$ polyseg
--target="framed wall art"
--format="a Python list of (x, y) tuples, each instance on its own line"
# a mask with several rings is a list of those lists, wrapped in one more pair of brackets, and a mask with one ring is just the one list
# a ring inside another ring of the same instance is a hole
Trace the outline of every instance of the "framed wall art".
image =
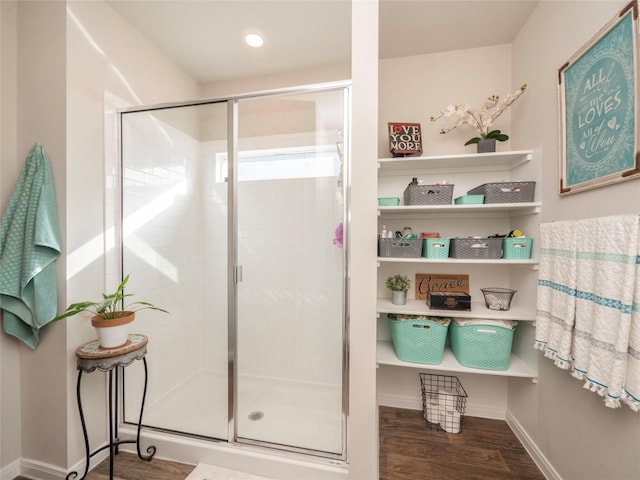
[(640, 157), (637, 113), (638, 109), (638, 0), (633, 0), (558, 70), (561, 136), (560, 194), (565, 195), (640, 177)]

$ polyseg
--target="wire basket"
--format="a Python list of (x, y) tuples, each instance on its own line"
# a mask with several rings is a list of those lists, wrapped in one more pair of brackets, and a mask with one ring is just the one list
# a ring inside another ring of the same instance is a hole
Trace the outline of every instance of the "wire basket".
[(484, 296), (485, 304), (488, 309), (501, 311), (505, 311), (509, 310), (512, 299), (517, 290), (507, 288), (493, 287), (488, 288), (482, 288), (481, 290)]
[(449, 433), (459, 433), (461, 430), (462, 422), (466, 406), (467, 394), (457, 377), (450, 376), (420, 373), (421, 388), (422, 392), (423, 415), (429, 428), (433, 430), (443, 430)]

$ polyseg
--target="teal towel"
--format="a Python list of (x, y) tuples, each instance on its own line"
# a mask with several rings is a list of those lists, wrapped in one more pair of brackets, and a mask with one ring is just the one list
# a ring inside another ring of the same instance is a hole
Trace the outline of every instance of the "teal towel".
[(55, 199), (54, 182), (48, 157), (41, 144), (35, 143), (29, 152), (9, 201), (0, 225), (0, 307), (3, 311), (3, 324), (5, 332), (18, 338), (34, 350), (39, 342), (39, 330), (57, 315), (57, 292), (55, 264), (61, 253), (61, 243)]

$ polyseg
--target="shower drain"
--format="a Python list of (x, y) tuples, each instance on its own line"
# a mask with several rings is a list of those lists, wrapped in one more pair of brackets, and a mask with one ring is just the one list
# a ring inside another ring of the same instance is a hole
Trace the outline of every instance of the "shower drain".
[(264, 417), (264, 413), (260, 411), (254, 411), (248, 415), (248, 419), (252, 421), (255, 421), (260, 420)]

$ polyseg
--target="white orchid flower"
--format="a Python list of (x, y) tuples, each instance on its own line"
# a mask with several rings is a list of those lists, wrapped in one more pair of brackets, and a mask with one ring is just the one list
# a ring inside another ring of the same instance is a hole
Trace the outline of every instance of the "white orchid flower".
[(491, 137), (499, 141), (506, 141), (509, 137), (498, 130), (492, 130), (493, 123), (513, 102), (523, 94), (526, 89), (527, 85), (523, 84), (519, 89), (512, 93), (507, 94), (505, 98), (501, 100), (499, 96), (494, 94), (487, 98), (480, 108), (476, 111), (472, 110), (470, 104), (452, 104), (448, 106), (436, 116), (429, 117), (434, 122), (443, 117), (450, 118), (454, 120), (451, 125), (440, 130), (441, 135), (446, 133), (462, 125), (467, 124), (475, 128), (481, 136), (469, 140), (466, 144), (472, 143), (476, 143), (482, 139)]

